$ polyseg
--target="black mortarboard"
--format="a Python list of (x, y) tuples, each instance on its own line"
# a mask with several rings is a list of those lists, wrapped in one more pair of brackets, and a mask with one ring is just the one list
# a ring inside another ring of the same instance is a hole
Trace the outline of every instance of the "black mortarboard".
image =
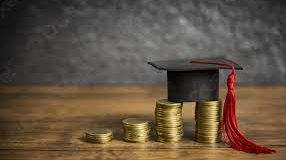
[(166, 70), (167, 72), (168, 97), (168, 100), (175, 102), (188, 102), (203, 101), (218, 100), (219, 92), (219, 69), (231, 69), (228, 67), (219, 65), (211, 64), (191, 63), (191, 61), (195, 61), (199, 60), (205, 61), (209, 61), (217, 63), (227, 63), (234, 66), (235, 69), (242, 70), (243, 68), (239, 65), (234, 62), (229, 60), (222, 57), (217, 57), (213, 58), (189, 59), (169, 60), (149, 62), (147, 63), (160, 70)]

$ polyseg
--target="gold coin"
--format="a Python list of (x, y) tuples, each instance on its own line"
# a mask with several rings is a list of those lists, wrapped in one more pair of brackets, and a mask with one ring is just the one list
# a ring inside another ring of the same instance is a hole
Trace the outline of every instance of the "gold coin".
[(195, 139), (197, 142), (206, 143), (216, 143), (220, 141), (221, 137), (221, 118), (222, 106), (220, 101), (204, 101), (200, 102), (196, 102), (195, 112), (196, 128), (195, 135)]
[(216, 106), (221, 104), (221, 103), (220, 99), (219, 101), (203, 101), (195, 102), (199, 105), (203, 105), (204, 106), (208, 105), (212, 106)]
[(124, 135), (124, 140), (128, 142), (144, 142), (148, 141), (150, 132), (150, 128), (149, 121), (139, 118), (127, 118), (122, 121), (123, 125)]
[(138, 118), (128, 118), (126, 119), (125, 119), (122, 121), (123, 123), (124, 124), (132, 126), (136, 125), (137, 126), (141, 126), (142, 125), (143, 126), (148, 124), (149, 122), (146, 120)]
[(182, 106), (182, 103), (168, 101), (167, 99), (160, 99), (162, 100), (158, 100), (156, 103), (157, 105), (164, 106), (178, 106), (178, 107)]
[(97, 143), (102, 143), (100, 144), (106, 143), (112, 140), (113, 136), (112, 135), (112, 130), (107, 128), (93, 128), (95, 129), (91, 129), (87, 131), (86, 132), (86, 139), (88, 142)]
[(92, 129), (91, 131), (91, 129), (86, 132), (87, 134), (92, 135), (103, 135), (110, 134), (111, 135), (112, 134), (112, 130), (107, 128), (96, 128)]
[(157, 139), (160, 142), (176, 142), (180, 140), (183, 135), (183, 131), (182, 110), (182, 103), (171, 102), (165, 99), (156, 102), (155, 113), (155, 124)]

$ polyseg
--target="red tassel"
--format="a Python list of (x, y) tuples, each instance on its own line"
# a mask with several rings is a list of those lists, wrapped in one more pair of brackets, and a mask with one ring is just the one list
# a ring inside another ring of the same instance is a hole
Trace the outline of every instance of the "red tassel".
[(264, 153), (272, 153), (277, 151), (256, 144), (247, 139), (240, 131), (237, 121), (236, 116), (236, 105), (235, 86), (235, 82), (236, 78), (235, 73), (235, 68), (234, 66), (227, 63), (221, 63), (206, 61), (192, 61), (189, 63), (194, 63), (211, 64), (229, 67), (232, 71), (230, 75), (228, 76), (227, 83), (228, 90), (224, 104), (222, 124), (222, 129), (225, 141), (227, 141), (230, 146), (234, 149), (241, 151), (243, 151), (249, 153), (257, 153), (255, 154)]

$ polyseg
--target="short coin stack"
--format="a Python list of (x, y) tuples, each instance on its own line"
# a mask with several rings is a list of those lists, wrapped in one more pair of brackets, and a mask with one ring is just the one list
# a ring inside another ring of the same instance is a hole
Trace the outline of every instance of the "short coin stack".
[(124, 136), (124, 140), (128, 142), (145, 142), (149, 140), (150, 130), (150, 128), (149, 121), (138, 118), (128, 118), (121, 121), (123, 122)]
[(86, 139), (88, 142), (97, 143), (103, 144), (108, 142), (112, 140), (113, 134), (112, 135), (112, 130), (107, 128), (95, 128), (91, 130), (88, 130), (86, 133)]
[(195, 112), (196, 128), (195, 139), (197, 142), (206, 143), (216, 143), (221, 141), (221, 112), (222, 108), (221, 103), (220, 101), (205, 101), (201, 102), (197, 102), (196, 105)]
[(167, 100), (163, 99), (156, 102), (155, 115), (155, 120), (157, 139), (160, 142), (176, 142), (180, 140), (182, 138), (183, 134), (183, 130), (182, 111), (182, 103), (171, 102)]

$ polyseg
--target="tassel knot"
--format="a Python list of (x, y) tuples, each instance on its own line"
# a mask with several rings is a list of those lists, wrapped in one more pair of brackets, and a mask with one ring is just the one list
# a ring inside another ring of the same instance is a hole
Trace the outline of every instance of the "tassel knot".
[(228, 90), (234, 90), (235, 79), (235, 75), (233, 73), (229, 75), (227, 80), (227, 84)]

